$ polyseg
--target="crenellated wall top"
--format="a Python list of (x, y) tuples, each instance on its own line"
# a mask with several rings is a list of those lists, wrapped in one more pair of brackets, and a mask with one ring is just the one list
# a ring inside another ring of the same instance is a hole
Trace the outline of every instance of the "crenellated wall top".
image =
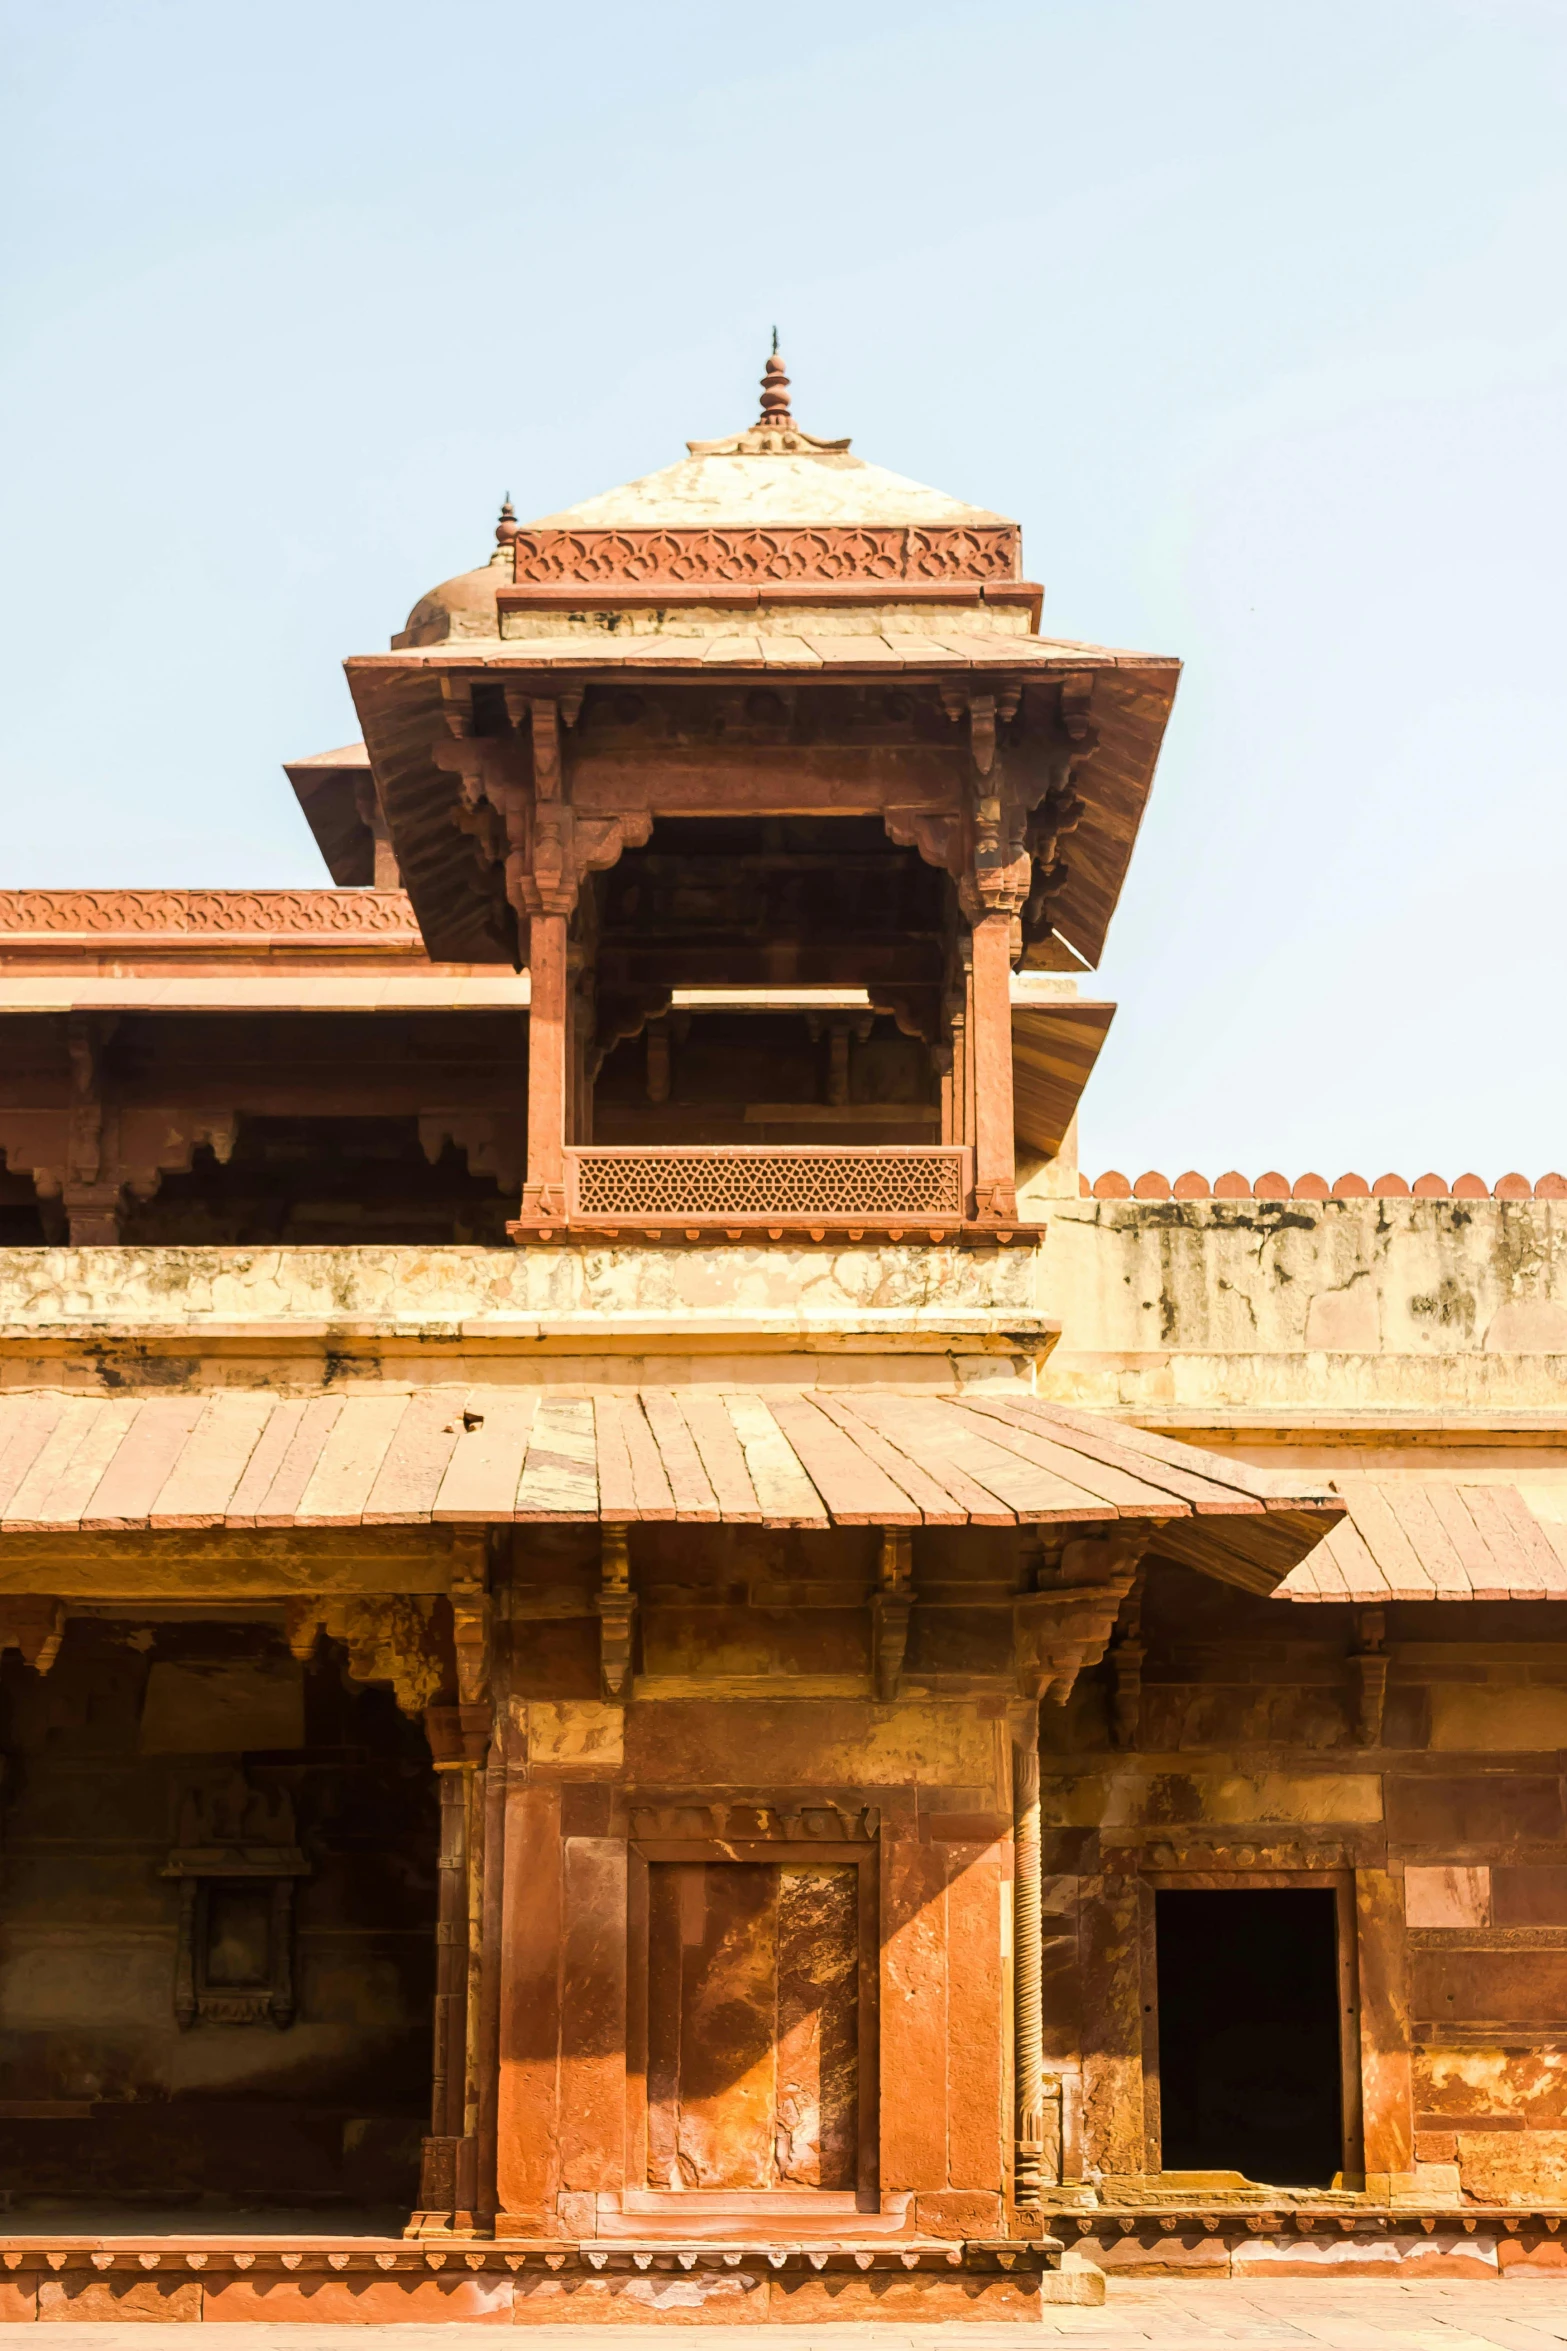
[(1273, 1170), (1252, 1178), (1230, 1170), (1213, 1179), (1191, 1170), (1171, 1179), (1159, 1171), (1146, 1171), (1134, 1179), (1110, 1169), (1091, 1181), (1086, 1174), (1079, 1177), (1080, 1196), (1101, 1200), (1301, 1200), (1312, 1201), (1393, 1198), (1483, 1200), (1567, 1199), (1567, 1176), (1551, 1170), (1534, 1181), (1514, 1171), (1492, 1181), (1470, 1172), (1450, 1180), (1431, 1172), (1410, 1180), (1396, 1173), (1385, 1173), (1370, 1181), (1356, 1172), (1344, 1173), (1331, 1181), (1312, 1171), (1293, 1179)]

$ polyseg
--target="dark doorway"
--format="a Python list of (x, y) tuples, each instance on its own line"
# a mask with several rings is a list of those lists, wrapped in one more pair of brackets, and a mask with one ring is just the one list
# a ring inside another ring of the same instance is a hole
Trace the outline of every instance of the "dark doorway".
[(1343, 2165), (1336, 1906), (1332, 1890), (1159, 1891), (1156, 1896), (1159, 2070), (1163, 2168), (1183, 2171), (1229, 2170), (1270, 2186), (1329, 2186)]

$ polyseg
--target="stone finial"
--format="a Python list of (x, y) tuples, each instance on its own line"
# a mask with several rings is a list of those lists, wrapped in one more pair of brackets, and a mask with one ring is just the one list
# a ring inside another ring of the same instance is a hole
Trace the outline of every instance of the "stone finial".
[(758, 420), (758, 429), (769, 426), (787, 429), (793, 424), (790, 402), (789, 380), (779, 353), (777, 326), (773, 329), (771, 350), (761, 381), (761, 413)]
[(687, 441), (691, 456), (764, 455), (844, 457), (850, 449), (849, 439), (828, 440), (804, 433), (793, 418), (790, 397), (790, 381), (779, 353), (777, 328), (773, 329), (771, 349), (761, 381), (761, 410), (757, 421), (747, 432), (719, 441)]
[(519, 526), (510, 492), (504, 497), (494, 534), (498, 546), (508, 548), (518, 535)]

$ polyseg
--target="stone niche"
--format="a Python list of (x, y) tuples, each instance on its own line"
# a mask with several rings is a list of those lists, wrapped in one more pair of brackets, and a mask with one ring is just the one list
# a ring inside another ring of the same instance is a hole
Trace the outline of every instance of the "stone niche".
[(295, 1884), (311, 1867), (296, 1843), (293, 1806), (285, 1789), (254, 1789), (237, 1768), (187, 1788), (181, 1808), (178, 1841), (161, 1874), (178, 1882), (180, 1899), (174, 2002), (176, 2021), (184, 2029), (201, 2020), (230, 2025), (266, 2022), (285, 2028), (294, 2018), (293, 1903)]

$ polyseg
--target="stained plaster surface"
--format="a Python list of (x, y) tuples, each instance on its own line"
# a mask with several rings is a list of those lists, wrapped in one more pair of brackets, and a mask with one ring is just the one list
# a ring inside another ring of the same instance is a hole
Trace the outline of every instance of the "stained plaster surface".
[[(1300, 2347), (1329, 2351), (1537, 2351), (1567, 2341), (1567, 2286), (1542, 2278), (1385, 2281), (1111, 2280), (1104, 2307), (1046, 2307), (1026, 2333), (1092, 2344), (1096, 2351), (1142, 2351), (1146, 2345)], [(1016, 2325), (701, 2325), (698, 2339), (711, 2350), (829, 2351), (848, 2342), (881, 2346), (884, 2351), (947, 2351), (955, 2342), (982, 2351), (1028, 2339)], [(77, 2324), (56, 2321), (48, 2333), (55, 2351), (174, 2351), (189, 2338), (186, 2326), (150, 2321)], [(383, 2343), (391, 2351), (453, 2351), (453, 2346), (494, 2342), (492, 2324), (356, 2326), (354, 2341)], [(528, 2328), (527, 2339), (545, 2351), (586, 2351), (590, 2345), (649, 2346), (670, 2340), (668, 2327), (620, 2324)], [(270, 2334), (294, 2351), (330, 2351), (343, 2340), (343, 2328), (294, 2322)], [(254, 2325), (222, 2327), (205, 2322), (204, 2333), (249, 2346), (258, 2331)], [(0, 2325), (0, 2345), (38, 2341), (34, 2326)]]
[(137, 1383), (126, 1359), (156, 1352), (164, 1368), (143, 1375), (167, 1386), (171, 1348), (187, 1359), (186, 1383), (204, 1385), (209, 1357), (244, 1358), (244, 1377), (262, 1385), (309, 1385), (357, 1364), (358, 1375), (427, 1378), (598, 1378), (630, 1383), (703, 1378), (813, 1382), (821, 1378), (950, 1385), (975, 1376), (1026, 1379), (1055, 1331), (1040, 1306), (1037, 1251), (906, 1244), (834, 1249), (763, 1246), (550, 1248), (415, 1247), (14, 1249), (0, 1252), (0, 1385)]
[(1048, 1226), (1041, 1294), (1064, 1334), (1041, 1377), (1041, 1392), (1084, 1406), (1155, 1421), (1163, 1414), (1364, 1416), (1372, 1414), (1560, 1416), (1567, 1433), (1567, 1201), (1340, 1200), (1038, 1201), (1032, 1211)]

